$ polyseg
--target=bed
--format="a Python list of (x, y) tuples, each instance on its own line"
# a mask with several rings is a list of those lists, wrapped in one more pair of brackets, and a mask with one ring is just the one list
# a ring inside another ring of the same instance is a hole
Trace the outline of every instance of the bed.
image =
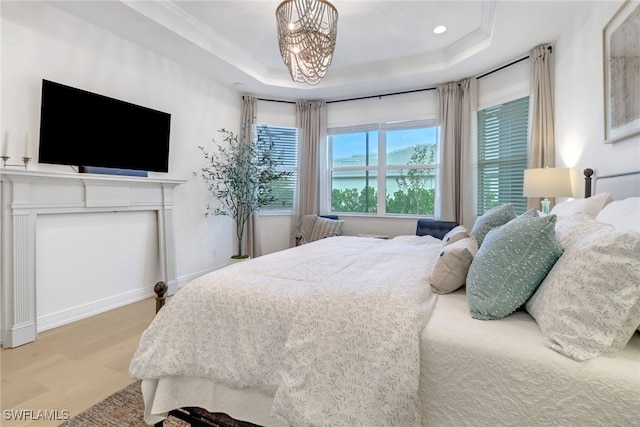
[[(560, 310), (564, 316), (548, 316), (549, 298), (563, 302), (544, 281), (562, 281), (563, 256), (574, 253), (589, 260), (582, 252), (596, 219), (582, 218), (585, 202), (558, 204), (557, 214), (547, 221), (558, 229), (558, 243), (564, 250), (544, 274), (544, 280), (528, 299), (499, 320), (480, 320), (469, 315), (477, 305), (477, 279), (458, 289), (434, 288), (428, 284), (443, 256), (458, 242), (444, 243), (456, 233), (454, 229), (441, 239), (430, 236), (401, 236), (388, 240), (348, 236), (333, 237), (220, 269), (193, 281), (173, 296), (144, 333), (130, 369), (132, 377), (142, 380), (146, 423), (159, 423), (178, 408), (196, 407), (262, 426), (312, 425), (343, 426), (576, 425), (636, 425), (640, 417), (640, 334), (627, 337), (630, 326), (640, 327), (640, 277), (638, 235), (630, 233), (631, 249), (621, 248), (626, 255), (623, 280), (629, 283), (617, 304), (631, 314), (625, 319), (624, 336), (613, 339), (616, 347), (580, 350), (581, 343), (558, 335), (556, 326), (572, 316), (572, 310)], [(497, 233), (489, 229), (470, 263), (480, 265), (494, 243)], [(640, 195), (635, 177), (632, 183), (624, 184), (628, 197)], [(591, 210), (603, 197), (598, 195), (587, 204)], [(594, 185), (600, 193), (604, 188), (603, 176)], [(461, 280), (454, 274), (448, 274), (446, 284)], [(525, 218), (521, 221), (537, 223), (542, 220)], [(617, 221), (615, 213), (603, 219)]]

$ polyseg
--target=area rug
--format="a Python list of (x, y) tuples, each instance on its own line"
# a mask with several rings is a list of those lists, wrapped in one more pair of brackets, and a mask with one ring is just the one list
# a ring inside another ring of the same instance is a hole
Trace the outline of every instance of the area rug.
[[(128, 386), (62, 424), (61, 427), (146, 427), (143, 417), (144, 405), (139, 381)], [(258, 427), (253, 424), (237, 421), (224, 414), (213, 414), (203, 411), (199, 411), (207, 418), (197, 425), (204, 425), (214, 427)], [(163, 427), (187, 427), (191, 424), (171, 416), (164, 421)]]

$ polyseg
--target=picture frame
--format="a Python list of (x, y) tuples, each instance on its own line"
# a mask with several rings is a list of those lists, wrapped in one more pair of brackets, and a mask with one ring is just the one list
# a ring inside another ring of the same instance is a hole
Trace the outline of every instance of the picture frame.
[(640, 134), (640, 24), (640, 0), (625, 0), (603, 29), (604, 102), (605, 124), (605, 132), (604, 139), (605, 143), (614, 143)]

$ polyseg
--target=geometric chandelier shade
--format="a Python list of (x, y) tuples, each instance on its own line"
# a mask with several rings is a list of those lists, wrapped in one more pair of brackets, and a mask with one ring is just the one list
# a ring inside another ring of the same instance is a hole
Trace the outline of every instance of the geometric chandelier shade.
[(276, 10), (279, 49), (285, 64), (288, 68), (293, 80), (297, 82), (305, 82), (311, 85), (317, 85), (325, 75), (332, 60), (336, 42), (338, 13), (336, 8), (327, 0), (283, 0)]

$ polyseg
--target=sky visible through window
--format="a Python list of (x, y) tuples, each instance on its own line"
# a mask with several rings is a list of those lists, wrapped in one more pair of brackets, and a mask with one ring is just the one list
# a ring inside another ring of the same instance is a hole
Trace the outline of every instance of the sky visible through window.
[[(436, 127), (431, 126), (429, 127), (412, 129), (396, 130), (387, 131), (386, 149), (387, 153), (400, 150), (407, 147), (425, 144), (436, 144)], [(366, 136), (366, 132), (354, 132), (356, 133), (338, 134), (334, 134), (333, 138), (332, 151), (334, 159), (342, 159), (351, 157), (354, 155), (361, 155), (365, 153)], [(369, 155), (375, 155), (378, 153), (378, 131), (369, 131)]]

